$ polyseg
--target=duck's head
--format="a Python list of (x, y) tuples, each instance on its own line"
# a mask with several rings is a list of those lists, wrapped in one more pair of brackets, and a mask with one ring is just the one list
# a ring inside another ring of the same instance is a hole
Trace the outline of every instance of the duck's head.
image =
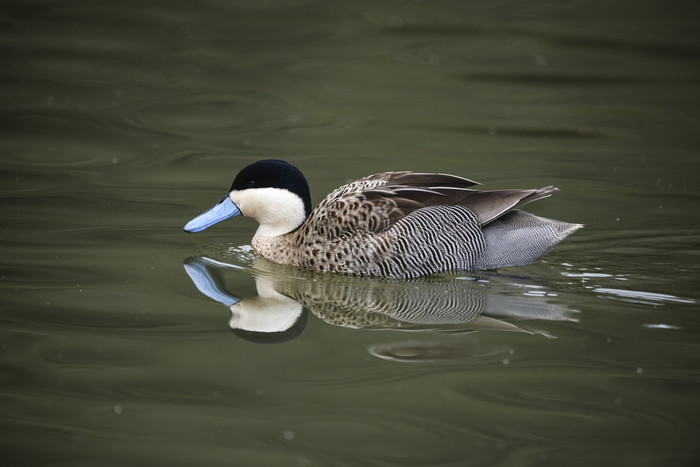
[(255, 236), (277, 236), (292, 231), (302, 224), (311, 212), (311, 199), (308, 183), (301, 171), (294, 166), (282, 160), (269, 159), (256, 162), (243, 168), (235, 178), (227, 196), (214, 206), (187, 223), (183, 230), (189, 233), (199, 232), (219, 222), (240, 215), (251, 217), (261, 224)]

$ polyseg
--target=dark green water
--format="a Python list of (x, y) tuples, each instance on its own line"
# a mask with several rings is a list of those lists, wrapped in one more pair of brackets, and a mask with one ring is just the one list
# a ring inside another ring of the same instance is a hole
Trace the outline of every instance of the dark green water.
[[(9, 1), (0, 6), (0, 462), (4, 465), (257, 465), (632, 466), (694, 465), (700, 457), (700, 308), (700, 211), (700, 29), (695, 2), (649, 0), (641, 2), (446, 2)], [(489, 188), (559, 186), (562, 192), (527, 209), (537, 214), (587, 225), (543, 259), (527, 267), (406, 284), (309, 275), (256, 260), (246, 248), (256, 227), (250, 219), (235, 219), (194, 236), (182, 233), (184, 223), (222, 197), (236, 172), (247, 163), (272, 156), (289, 160), (307, 174), (315, 202), (346, 181), (384, 170), (439, 171), (476, 179)], [(272, 343), (229, 327), (234, 312), (200, 293), (182, 265), (201, 264), (225, 293), (268, 311), (270, 298), (293, 327), (284, 342)], [(446, 315), (438, 303), (445, 297), (471, 305), (468, 315)], [(399, 300), (413, 312), (388, 315), (375, 310)], [(201, 260), (201, 256), (227, 262), (230, 268)]]

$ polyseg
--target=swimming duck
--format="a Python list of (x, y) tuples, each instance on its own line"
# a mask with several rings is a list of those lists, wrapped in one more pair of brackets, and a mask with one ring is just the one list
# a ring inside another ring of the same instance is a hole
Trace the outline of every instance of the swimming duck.
[(320, 271), (407, 279), (440, 272), (491, 269), (529, 264), (548, 252), (564, 238), (583, 226), (541, 217), (516, 209), (524, 204), (550, 196), (559, 190), (552, 186), (536, 189), (476, 190), (469, 188), (479, 183), (456, 175), (405, 171), (379, 173), (362, 178), (334, 190), (313, 210), (308, 182), (300, 170), (283, 160), (269, 159), (252, 163), (241, 170), (235, 178), (227, 196), (212, 208), (191, 220), (183, 229), (187, 232), (198, 232), (226, 219), (241, 215), (252, 217), (260, 224), (252, 240), (253, 249), (272, 262)]

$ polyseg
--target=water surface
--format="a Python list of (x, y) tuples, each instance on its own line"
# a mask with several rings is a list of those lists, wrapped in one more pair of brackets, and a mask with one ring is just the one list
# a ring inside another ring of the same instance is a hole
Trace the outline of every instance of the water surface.
[[(0, 13), (0, 203), (2, 264), (0, 301), (0, 457), (5, 465), (690, 465), (699, 459), (699, 262), (700, 32), (693, 2), (648, 0), (640, 3), (540, 2), (139, 2), (5, 2)], [(183, 223), (221, 198), (242, 165), (270, 156), (290, 160), (309, 177), (315, 203), (344, 182), (385, 169), (451, 172), (482, 182), (486, 188), (558, 186), (562, 192), (527, 208), (536, 214), (586, 225), (543, 259), (530, 266), (485, 273), (443, 276), (412, 284), (320, 276), (262, 263), (248, 250), (255, 222), (239, 218), (193, 236), (182, 233)], [(202, 260), (222, 295), (250, 304), (270, 290), (282, 292), (289, 331), (272, 339), (235, 328), (231, 306), (203, 295), (184, 267)], [(448, 314), (433, 305), (446, 297), (467, 304), (468, 314)]]

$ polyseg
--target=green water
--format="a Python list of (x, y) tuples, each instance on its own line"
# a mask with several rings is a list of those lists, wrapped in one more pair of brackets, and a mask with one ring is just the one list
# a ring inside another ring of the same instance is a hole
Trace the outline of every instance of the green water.
[[(486, 1), (230, 2), (171, 2), (9, 1), (0, 6), (0, 464), (5, 465), (250, 465), (273, 466), (398, 465), (487, 466), (694, 465), (700, 457), (699, 367), (700, 189), (700, 29), (695, 2)], [(273, 156), (293, 162), (308, 176), (315, 203), (344, 182), (383, 170), (450, 172), (480, 181), (487, 188), (534, 188), (554, 184), (563, 191), (527, 208), (535, 214), (587, 225), (534, 265), (491, 273), (442, 277), (414, 284), (317, 276), (260, 262), (247, 248), (257, 225), (241, 217), (192, 236), (181, 232), (186, 221), (222, 198), (238, 170), (249, 162)], [(224, 293), (254, 304), (259, 290), (279, 290), (292, 314), (292, 331), (273, 342), (231, 328), (232, 311), (199, 292), (183, 266), (199, 260)], [(446, 316), (436, 304), (445, 297), (470, 304), (470, 315)], [(375, 308), (400, 299), (413, 312), (388, 316)]]

